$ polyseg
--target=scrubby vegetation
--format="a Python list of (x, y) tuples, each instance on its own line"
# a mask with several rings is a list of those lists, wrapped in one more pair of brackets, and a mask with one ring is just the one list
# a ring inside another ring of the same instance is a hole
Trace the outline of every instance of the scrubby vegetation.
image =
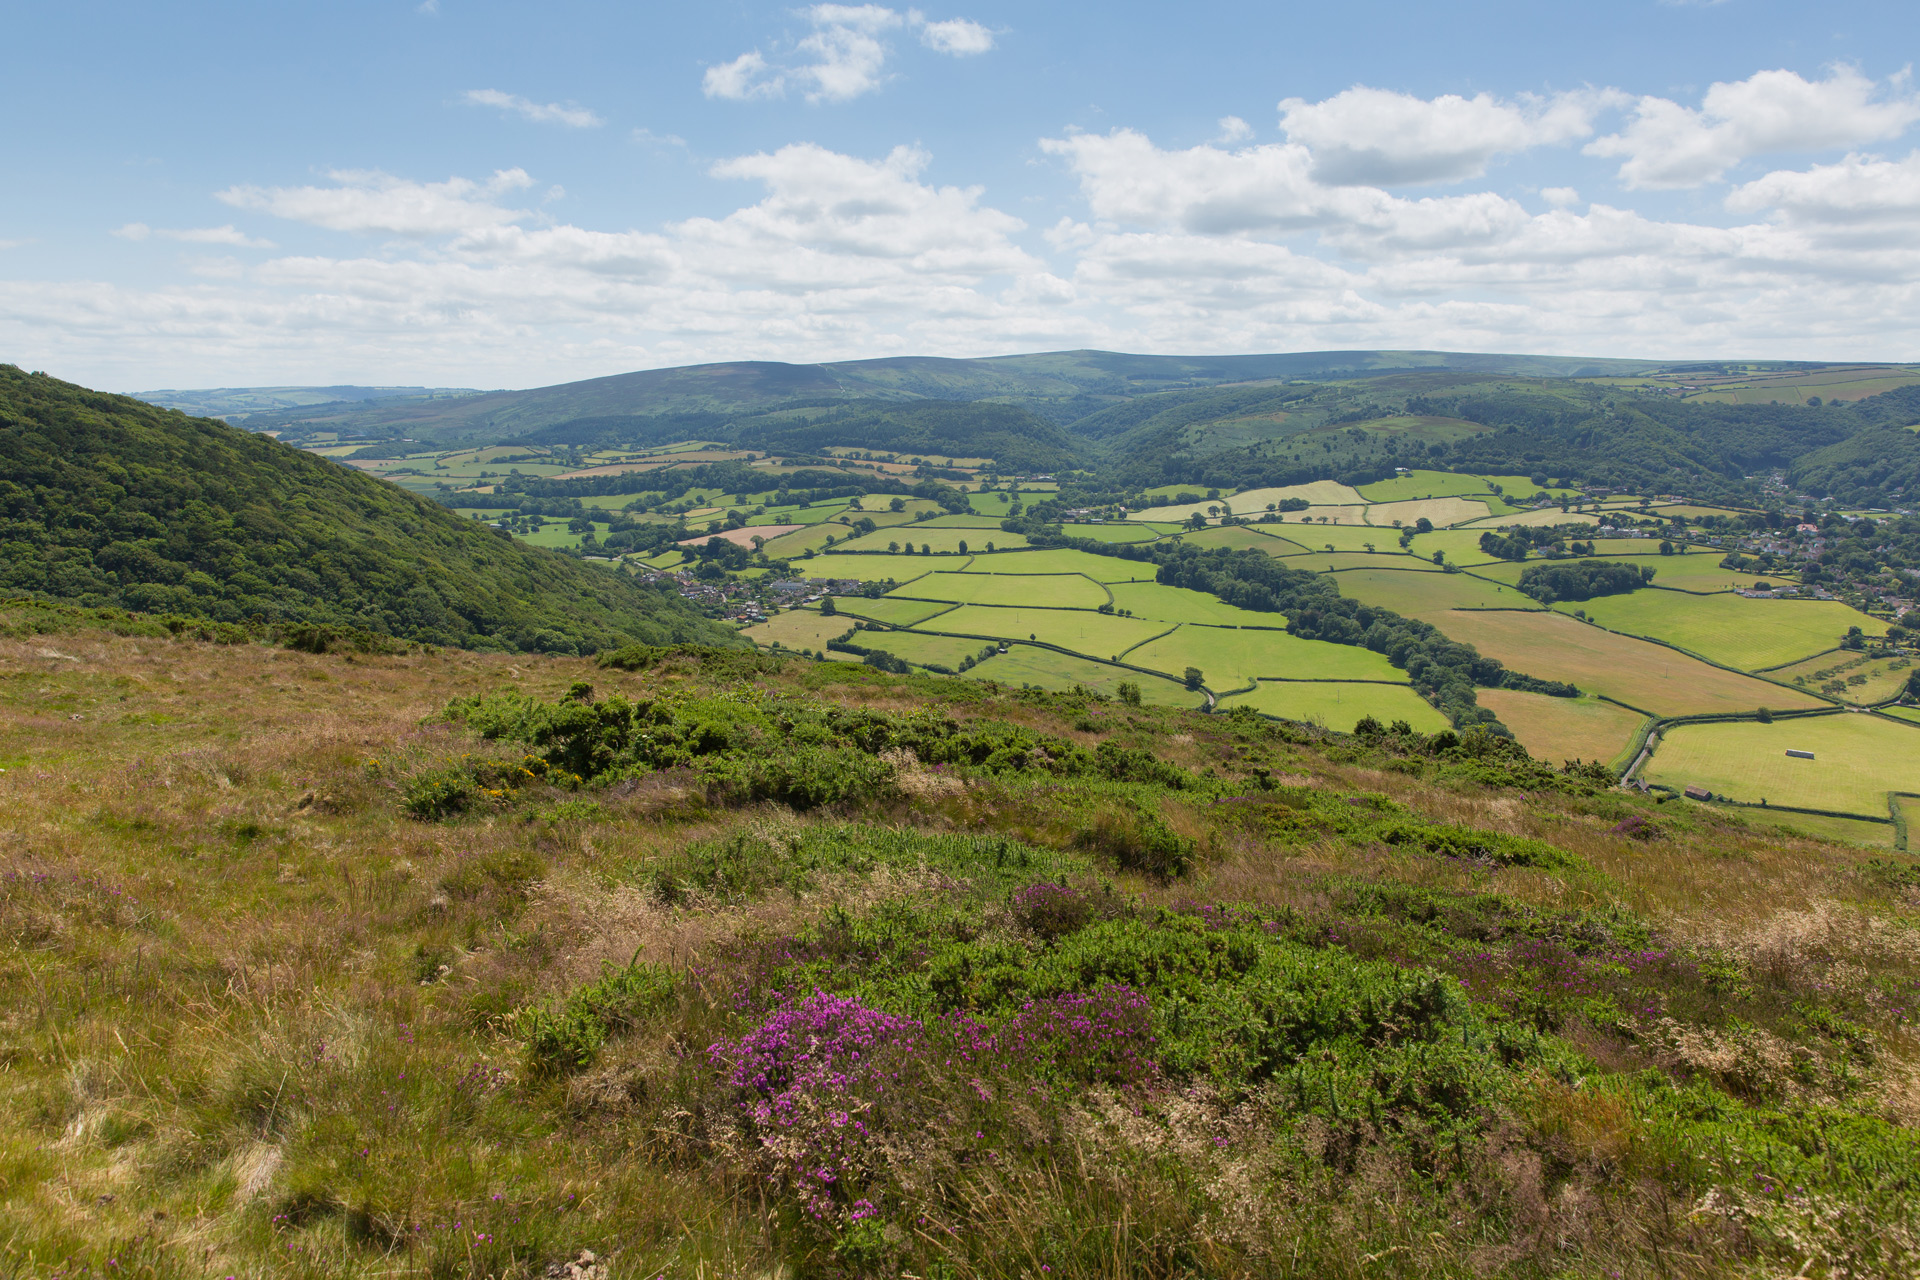
[(12, 818), (1, 842), (0, 1274), (188, 1276), (1553, 1276), (1904, 1275), (1918, 1266), (1915, 877), (1906, 859), (1816, 843), (1613, 789), (1605, 769), (1543, 765), (1503, 737), (1364, 722), (1353, 737), (1267, 721), (689, 646), (631, 647), (601, 661), (456, 652), (316, 654), (68, 614), (50, 631), (15, 610), (0, 641), (0, 789)]

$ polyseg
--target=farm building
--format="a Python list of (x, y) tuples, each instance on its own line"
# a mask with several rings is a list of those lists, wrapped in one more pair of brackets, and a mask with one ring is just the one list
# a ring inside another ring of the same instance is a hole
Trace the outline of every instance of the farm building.
[(1816, 758), (1814, 752), (1800, 749), (1786, 749), (1785, 755), (1792, 758), (1812, 760)]
[(1683, 792), (1686, 798), (1701, 801), (1711, 800), (1711, 792), (1705, 788), (1695, 785), (1688, 785)]

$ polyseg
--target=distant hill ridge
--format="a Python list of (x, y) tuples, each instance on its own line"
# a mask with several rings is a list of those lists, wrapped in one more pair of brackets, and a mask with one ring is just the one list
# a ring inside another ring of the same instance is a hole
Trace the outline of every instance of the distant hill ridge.
[(998, 401), (1018, 408), (1060, 426), (1125, 399), (1147, 393), (1253, 381), (1363, 377), (1423, 370), (1533, 377), (1624, 376), (1659, 366), (1655, 361), (1420, 351), (1342, 351), (1232, 356), (1155, 356), (1084, 350), (968, 359), (913, 356), (815, 364), (732, 362), (638, 371), (546, 387), (433, 400), (386, 398), (261, 414), (247, 422), (254, 429), (293, 428), (336, 430), (371, 436), (395, 435), (450, 444), (518, 438), (540, 439), (544, 433), (581, 421), (657, 420), (662, 436), (785, 407), (805, 411), (849, 402)]
[(352, 626), (411, 640), (478, 648), (576, 653), (640, 642), (740, 643), (731, 633), (692, 612), (676, 595), (659, 592), (617, 573), (513, 540), (394, 486), (260, 434), (0, 365), (0, 590), (84, 604), (239, 621), (255, 618)]

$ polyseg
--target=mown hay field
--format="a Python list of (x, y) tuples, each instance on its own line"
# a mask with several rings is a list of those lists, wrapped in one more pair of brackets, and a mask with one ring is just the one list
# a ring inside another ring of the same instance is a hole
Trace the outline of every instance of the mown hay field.
[(1383, 527), (1393, 527), (1396, 519), (1404, 525), (1413, 525), (1421, 518), (1427, 519), (1439, 528), (1487, 518), (1492, 513), (1486, 502), (1457, 497), (1439, 497), (1401, 501), (1370, 506), (1365, 513), (1365, 523)]
[(789, 649), (823, 651), (827, 641), (838, 638), (854, 629), (855, 619), (842, 616), (824, 616), (814, 610), (802, 609), (782, 613), (765, 622), (742, 630), (741, 634), (763, 647), (771, 647), (777, 643)]
[(920, 522), (920, 527), (990, 529), (998, 530), (1003, 516), (974, 513), (972, 514), (945, 514)]
[(1766, 681), (1717, 668), (1669, 648), (1602, 630), (1550, 610), (1528, 612), (1462, 611), (1449, 614), (1443, 632), (1514, 669), (1539, 678), (1572, 682), (1584, 692), (1596, 692), (1659, 715), (1674, 715), (1752, 711), (1761, 706), (1782, 710), (1822, 706), (1822, 700)]
[(1029, 544), (1026, 536), (994, 529), (942, 527), (937, 529), (923, 522), (907, 526), (879, 529), (872, 533), (844, 542), (838, 549), (851, 552), (870, 552), (909, 547), (925, 553), (929, 547), (934, 554), (965, 554), (987, 552), (989, 542), (997, 549), (1023, 548)]
[(1382, 503), (1424, 498), (1438, 498), (1485, 494), (1490, 492), (1490, 483), (1481, 477), (1466, 474), (1417, 469), (1390, 479), (1359, 486), (1357, 491), (1369, 502)]
[(1111, 698), (1117, 695), (1118, 685), (1127, 681), (1141, 688), (1142, 702), (1148, 705), (1189, 708), (1204, 705), (1204, 694), (1187, 690), (1179, 682), (1029, 645), (1015, 644), (1008, 653), (985, 660), (963, 674), (969, 678), (998, 681), (1020, 687), (1029, 685), (1060, 692), (1079, 686)]
[(1518, 514), (1491, 516), (1476, 523), (1476, 528), (1495, 527), (1506, 525), (1529, 526), (1555, 526), (1565, 524), (1588, 524), (1597, 526), (1600, 522), (1599, 516), (1584, 512), (1564, 512), (1555, 507)]
[(1447, 719), (1408, 686), (1362, 683), (1266, 681), (1249, 692), (1221, 699), (1222, 710), (1245, 704), (1270, 715), (1316, 724), (1341, 732), (1350, 732), (1359, 720), (1370, 715), (1386, 724), (1403, 719), (1419, 732), (1436, 733), (1448, 727)]
[(952, 601), (958, 603), (1033, 607), (1037, 609), (1097, 609), (1110, 600), (1107, 589), (1079, 574), (1032, 575), (974, 573), (933, 573), (898, 590), (894, 595), (915, 599)]
[(1280, 630), (1260, 631), (1188, 624), (1126, 655), (1126, 662), (1179, 676), (1188, 665), (1200, 668), (1209, 687), (1217, 692), (1240, 687), (1262, 676), (1312, 680), (1375, 680), (1404, 683), (1407, 677), (1391, 665), (1385, 656), (1364, 648), (1296, 637)]
[(1335, 581), (1343, 595), (1432, 623), (1446, 631), (1449, 612), (1463, 608), (1538, 608), (1536, 603), (1511, 586), (1504, 587), (1465, 573), (1424, 572), (1396, 567), (1356, 569), (1336, 573)]
[(1623, 765), (1630, 762), (1622, 758), (1638, 728), (1647, 720), (1640, 714), (1592, 696), (1561, 698), (1509, 689), (1477, 689), (1477, 702), (1493, 711), (1533, 756), (1555, 762), (1576, 759)]
[[(1131, 520), (1180, 522), (1197, 512), (1205, 514), (1208, 507), (1230, 506), (1234, 514), (1246, 516), (1264, 512), (1268, 504), (1298, 498), (1316, 506), (1364, 506), (1366, 501), (1354, 488), (1332, 481), (1314, 481), (1307, 484), (1250, 490), (1216, 499), (1201, 499), (1192, 503), (1164, 505), (1129, 513)], [(1193, 486), (1179, 486), (1185, 492), (1205, 492)]]
[(827, 554), (793, 565), (796, 575), (811, 578), (849, 579), (865, 582), (883, 582), (889, 580), (905, 584), (934, 572), (955, 573), (967, 567), (975, 557), (961, 556), (928, 557), (882, 554), (857, 555)]
[[(1775, 720), (1769, 724), (1745, 721), (1677, 725), (1666, 731), (1645, 770), (1646, 780), (1680, 789), (1693, 784), (1748, 803), (1769, 802), (1878, 816), (1887, 813), (1887, 792), (1920, 787), (1920, 729), (1866, 714), (1840, 712), (1825, 716)], [(1788, 748), (1813, 751), (1813, 760), (1788, 757)]]
[(1729, 666), (1751, 671), (1796, 661), (1837, 646), (1853, 625), (1872, 637), (1885, 634), (1886, 624), (1836, 601), (1768, 600), (1729, 595), (1695, 596), (1656, 587), (1626, 594), (1555, 605), (1563, 613), (1580, 609), (1606, 629), (1664, 641)]
[(1227, 603), (1208, 593), (1155, 583), (1114, 583), (1110, 589), (1116, 609), (1128, 611), (1135, 617), (1178, 623), (1193, 622), (1227, 626), (1284, 627), (1287, 620), (1282, 613), (1247, 610)]
[(921, 625), (920, 630), (935, 633), (1001, 637), (1009, 639), (1031, 639), (1104, 660), (1120, 654), (1169, 628), (1170, 623), (1113, 617), (1088, 610), (1009, 607), (966, 604)]

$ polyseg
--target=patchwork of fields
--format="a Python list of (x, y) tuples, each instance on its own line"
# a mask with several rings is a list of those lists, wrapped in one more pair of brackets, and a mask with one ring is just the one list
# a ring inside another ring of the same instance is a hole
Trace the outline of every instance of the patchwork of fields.
[[(1754, 714), (1886, 701), (1902, 688), (1911, 662), (1835, 651), (1851, 625), (1878, 636), (1885, 626), (1837, 602), (1753, 600), (1733, 593), (1757, 575), (1719, 568), (1723, 552), (1709, 547), (1660, 556), (1653, 538), (1598, 539), (1593, 557), (1654, 567), (1654, 586), (1627, 594), (1545, 607), (1517, 591), (1519, 576), (1541, 560), (1503, 561), (1480, 550), (1483, 531), (1500, 525), (1598, 522), (1559, 509), (1516, 514), (1491, 483), (1524, 500), (1538, 489), (1522, 476), (1481, 478), (1420, 471), (1355, 490), (1330, 482), (1202, 500), (1169, 485), (1165, 503), (1119, 523), (1071, 525), (1070, 536), (1113, 542), (1183, 541), (1202, 548), (1255, 549), (1293, 568), (1330, 575), (1343, 596), (1423, 622), (1519, 672), (1580, 687), (1577, 699), (1490, 688), (1476, 694), (1537, 758), (1600, 761), (1622, 768), (1647, 718), (1726, 713), (1746, 718), (1723, 725), (1672, 727), (1648, 766), (1653, 781), (1682, 777), (1731, 795), (1763, 784), (1774, 802), (1879, 813), (1895, 776), (1920, 788), (1920, 712), (1911, 735), (1900, 722), (1859, 716), (1798, 722), (1843, 769), (1798, 770), (1756, 752), (1789, 722), (1759, 725)], [(1152, 704), (1240, 706), (1345, 731), (1366, 714), (1433, 732), (1447, 724), (1382, 653), (1288, 635), (1284, 615), (1240, 609), (1209, 594), (1158, 584), (1155, 563), (1065, 549), (1032, 550), (998, 524), (1019, 496), (972, 493), (974, 513), (911, 521), (904, 513), (873, 512), (884, 528), (860, 537), (839, 523), (813, 523), (768, 543), (769, 553), (810, 544), (816, 554), (793, 564), (796, 574), (892, 585), (883, 598), (842, 597), (839, 618), (787, 614), (746, 632), (761, 643), (818, 649), (860, 619), (874, 625), (858, 642), (916, 664), (964, 671), (965, 676), (1056, 690), (1079, 685), (1110, 695), (1128, 681)], [(1264, 523), (1189, 530), (1175, 522), (1211, 506), (1250, 516), (1287, 497), (1315, 504)], [(1407, 526), (1424, 517), (1436, 527), (1401, 544), (1395, 518)], [(1817, 819), (1858, 829), (1849, 838), (1873, 838), (1878, 825), (1849, 819)], [(913, 554), (886, 554), (893, 541), (912, 545)], [(828, 520), (858, 516), (837, 505)], [(798, 524), (806, 508), (778, 513)]]

